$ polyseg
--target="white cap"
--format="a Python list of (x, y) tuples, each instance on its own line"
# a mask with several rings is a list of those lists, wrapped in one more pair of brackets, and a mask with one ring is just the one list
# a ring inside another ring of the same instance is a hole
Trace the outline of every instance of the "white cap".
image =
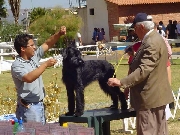
[(147, 18), (148, 20), (152, 20), (152, 16), (150, 15), (148, 15)]

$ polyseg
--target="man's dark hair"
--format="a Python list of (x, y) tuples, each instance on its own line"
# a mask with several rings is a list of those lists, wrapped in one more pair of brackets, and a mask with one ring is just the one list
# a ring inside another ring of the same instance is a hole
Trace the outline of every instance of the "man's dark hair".
[(169, 24), (172, 24), (172, 20), (169, 20)]
[(18, 54), (21, 55), (21, 47), (27, 47), (28, 41), (31, 39), (33, 39), (33, 36), (31, 35), (25, 34), (21, 34), (19, 35), (18, 35), (15, 37), (14, 46), (15, 49)]
[(160, 20), (159, 25), (163, 25), (163, 22), (161, 21)]

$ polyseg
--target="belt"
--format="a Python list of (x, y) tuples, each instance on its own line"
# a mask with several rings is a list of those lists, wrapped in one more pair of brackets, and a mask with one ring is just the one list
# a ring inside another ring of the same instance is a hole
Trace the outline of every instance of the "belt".
[(43, 102), (43, 99), (38, 102), (27, 102), (26, 100), (22, 99), (20, 99), (20, 103), (27, 108), (31, 108), (30, 107), (29, 105), (33, 105), (34, 104), (35, 105), (39, 103)]
[(43, 99), (38, 102), (28, 102), (26, 103), (32, 104), (36, 104), (40, 102), (43, 102)]

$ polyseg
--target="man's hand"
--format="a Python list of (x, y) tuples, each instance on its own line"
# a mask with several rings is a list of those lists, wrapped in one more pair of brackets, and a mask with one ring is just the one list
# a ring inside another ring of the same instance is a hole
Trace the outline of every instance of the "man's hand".
[(52, 58), (50, 59), (45, 62), (48, 68), (49, 67), (54, 66), (57, 62), (57, 60)]
[(66, 35), (66, 27), (65, 26), (61, 26), (59, 33), (61, 35)]
[(122, 84), (119, 82), (121, 81), (116, 78), (109, 78), (107, 84), (112, 87), (116, 86), (120, 87)]
[(60, 30), (53, 35), (48, 39), (46, 41), (42, 46), (45, 53), (46, 52), (55, 45), (55, 44), (59, 39), (61, 36), (66, 34), (66, 27), (65, 26), (61, 26)]

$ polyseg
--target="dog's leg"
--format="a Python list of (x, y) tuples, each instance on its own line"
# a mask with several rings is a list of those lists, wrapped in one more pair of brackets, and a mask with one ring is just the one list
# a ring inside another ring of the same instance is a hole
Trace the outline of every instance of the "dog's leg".
[(84, 103), (85, 105), (84, 98), (84, 88), (85, 87), (81, 86), (77, 88), (76, 91), (76, 107), (75, 116), (78, 116), (76, 117), (83, 115), (84, 111)]
[(74, 90), (74, 86), (70, 85), (66, 85), (67, 94), (68, 100), (68, 111), (70, 111), (65, 114), (67, 116), (73, 116), (74, 115), (75, 105), (75, 97)]
[(99, 84), (101, 88), (106, 94), (110, 96), (113, 103), (110, 107), (112, 109), (118, 109), (118, 95), (112, 90), (114, 89), (110, 89), (113, 87), (109, 87), (106, 81), (102, 79), (100, 81), (99, 79)]
[(118, 98), (117, 94), (113, 93), (110, 94), (111, 98), (111, 99), (113, 103), (110, 107), (110, 109), (118, 109)]
[(126, 99), (124, 94), (120, 89), (119, 87), (112, 87), (113, 89), (113, 91), (115, 91), (119, 98), (121, 105), (121, 110), (127, 110), (128, 107)]

